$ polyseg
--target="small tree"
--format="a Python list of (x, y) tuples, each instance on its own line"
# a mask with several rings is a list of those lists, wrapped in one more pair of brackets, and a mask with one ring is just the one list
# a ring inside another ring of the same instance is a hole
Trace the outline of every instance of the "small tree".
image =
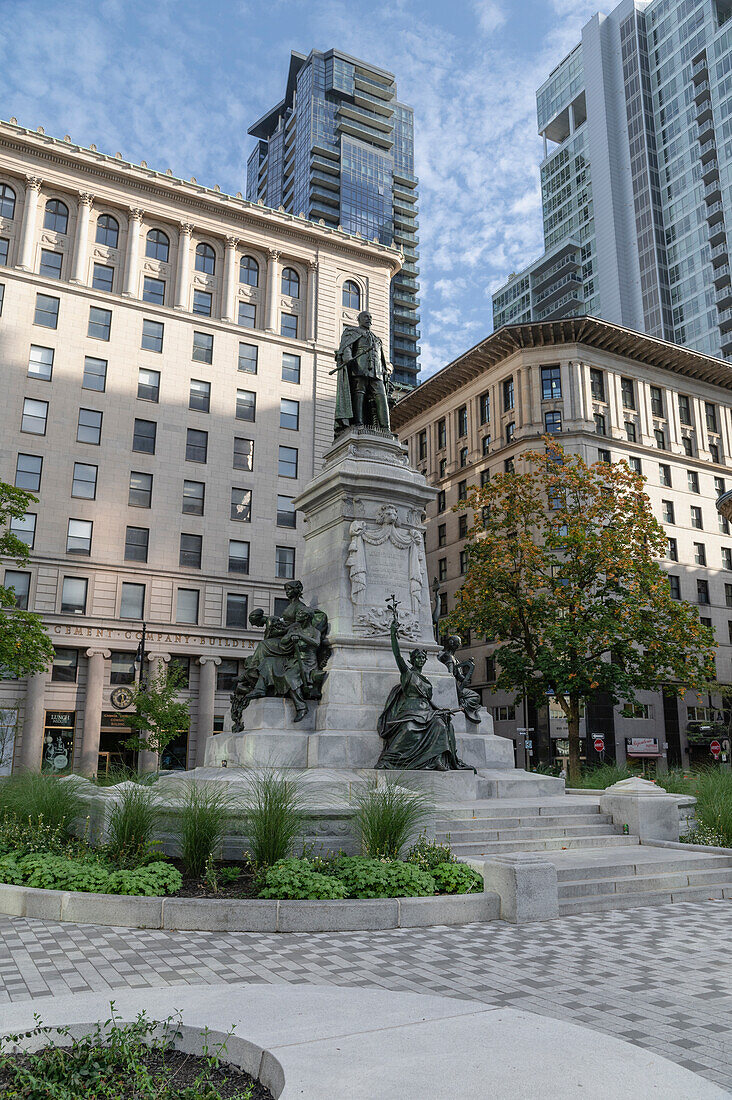
[[(0, 667), (4, 672), (20, 677), (43, 671), (53, 659), (53, 646), (43, 626), (40, 616), (17, 608), (14, 590), (0, 585)], [(0, 481), (0, 559), (8, 558), (19, 566), (26, 566), (30, 557), (28, 547), (10, 531), (8, 525), (11, 519), (24, 517), (31, 503), (38, 499), (34, 496)]]
[(176, 696), (186, 678), (182, 668), (174, 666), (169, 670), (163, 668), (148, 681), (132, 687), (132, 703), (136, 712), (124, 714), (125, 721), (137, 734), (125, 742), (126, 747), (137, 751), (146, 750), (153, 752), (159, 758), (161, 754), (175, 738), (179, 731), (188, 727), (190, 719), (189, 705), (187, 701), (179, 701)]
[(652, 513), (643, 478), (623, 463), (587, 465), (578, 455), (566, 455), (557, 442), (545, 436), (546, 453), (524, 453), (525, 470), (497, 475), (484, 487), (471, 489), (466, 502), (481, 519), (469, 532), (467, 576), (447, 625), (451, 631), (471, 628), (497, 644), (497, 688), (523, 692), (539, 706), (552, 694), (569, 721), (569, 781), (576, 782), (580, 772), (580, 712), (582, 701), (601, 691), (615, 702), (633, 699), (636, 691), (668, 688), (678, 694), (709, 679), (713, 669), (714, 636), (700, 621), (697, 608), (672, 597), (668, 579), (658, 562), (669, 548), (666, 533)]

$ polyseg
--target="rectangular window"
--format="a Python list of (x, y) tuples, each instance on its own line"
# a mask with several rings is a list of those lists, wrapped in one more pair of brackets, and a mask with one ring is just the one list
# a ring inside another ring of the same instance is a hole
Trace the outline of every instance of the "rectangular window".
[(545, 432), (548, 434), (556, 434), (561, 433), (562, 427), (562, 422), (561, 411), (547, 411), (544, 416), (545, 426)]
[(728, 583), (725, 583), (725, 602), (727, 607), (732, 607), (732, 584)]
[(666, 464), (659, 464), (659, 477), (660, 485), (664, 487), (672, 487), (671, 470), (670, 466)]
[(170, 665), (171, 670), (176, 669), (181, 675), (181, 690), (190, 690), (190, 657), (185, 657), (180, 655), (176, 655), (171, 658)]
[(678, 401), (679, 419), (681, 424), (689, 426), (692, 425), (691, 407), (690, 398), (686, 395), (678, 395)]
[(661, 502), (662, 508), (662, 522), (674, 525), (675, 523), (674, 505), (672, 501), (664, 500)]
[(159, 401), (160, 378), (161, 376), (159, 371), (152, 370), (145, 368), (139, 368), (138, 377), (137, 398), (155, 403)]
[(438, 476), (443, 479), (446, 475), (446, 471), (447, 461), (444, 457), (440, 459)]
[(606, 419), (604, 414), (599, 413), (595, 413), (594, 416), (595, 430), (596, 434), (604, 436), (606, 435)]
[(715, 494), (718, 496), (725, 492), (725, 479), (721, 477), (714, 477), (714, 482)]
[(85, 614), (86, 607), (88, 583), (86, 578), (71, 577), (67, 576), (63, 578), (60, 613)]
[(236, 573), (249, 574), (249, 556), (250, 546), (249, 542), (236, 540), (229, 540), (229, 556), (228, 571)]
[(279, 446), (278, 455), (278, 472), (279, 476), (289, 478), (297, 478), (298, 474), (298, 449), (284, 446)]
[(437, 421), (437, 449), (440, 450), (446, 447), (446, 421), (444, 418)]
[(185, 514), (198, 515), (204, 515), (205, 493), (205, 484), (196, 481), (184, 480), (183, 485), (183, 492), (182, 511)]
[(676, 538), (668, 538), (668, 550), (667, 555), (670, 560), (678, 562), (678, 544)]
[(30, 349), (28, 369), (28, 376), (35, 378), (39, 380), (50, 381), (52, 377), (54, 358), (54, 349), (35, 345), (31, 345)]
[(135, 418), (134, 423), (132, 450), (137, 452), (155, 454), (156, 444), (156, 430), (157, 426), (156, 422)]
[(300, 383), (301, 375), (301, 360), (300, 356), (289, 353), (282, 353), (282, 367), (281, 376), (283, 381), (294, 383)]
[(41, 435), (45, 435), (46, 431), (48, 408), (48, 402), (35, 400), (26, 398), (24, 400), (21, 424), (21, 431), (31, 434)]
[(14, 605), (18, 610), (27, 610), (29, 605), (29, 595), (31, 574), (27, 572), (6, 569), (3, 584), (5, 588), (13, 591)]
[(447, 558), (439, 558), (438, 561), (438, 581), (443, 582), (447, 579)]
[(598, 461), (607, 464), (611, 464), (612, 460), (611, 451), (604, 449), (598, 449)]
[(458, 482), (457, 491), (458, 502), (464, 500), (467, 495), (467, 480), (462, 480)]
[(41, 326), (56, 329), (58, 325), (60, 299), (39, 293), (36, 296), (36, 302), (34, 318), (34, 324)]
[(27, 513), (20, 517), (11, 517), (9, 527), (9, 531), (32, 550), (34, 546), (37, 515), (32, 513)]
[(6, 238), (0, 238), (0, 265), (6, 266), (8, 262), (9, 246), (9, 240)]
[(78, 650), (69, 648), (55, 648), (53, 661), (51, 678), (52, 682), (58, 682), (75, 683), (77, 680), (78, 664)]
[(149, 350), (157, 353), (161, 353), (163, 349), (164, 327), (163, 323), (147, 319), (143, 319), (141, 345), (142, 349)]
[(663, 395), (662, 391), (659, 387), (649, 386), (651, 402), (651, 410), (654, 417), (664, 417), (664, 412)]
[(418, 461), (424, 461), (427, 457), (427, 432), (425, 428), (417, 434), (417, 441)]
[(179, 588), (177, 592), (176, 621), (181, 623), (194, 624), (198, 624), (199, 600), (199, 591), (193, 589)]
[(718, 434), (718, 428), (716, 407), (713, 403), (705, 402), (705, 417), (707, 430), (715, 434)]
[(445, 490), (439, 490), (437, 494), (436, 502), (437, 506), (437, 512), (440, 513), (445, 511), (446, 507), (446, 494)]
[(62, 260), (63, 258), (62, 254), (51, 250), (42, 249), (39, 271), (39, 274), (47, 278), (60, 279), (61, 277)]
[(295, 575), (295, 549), (290, 547), (277, 546), (275, 557), (275, 576), (282, 579), (293, 579)]
[(625, 425), (626, 437), (629, 442), (636, 442), (637, 440), (636, 426), (635, 423), (626, 420)]
[(456, 411), (456, 429), (458, 438), (466, 436), (468, 432), (468, 417), (467, 406), (463, 405)]
[(462, 539), (466, 538), (468, 533), (468, 519), (467, 515), (462, 515), (458, 517), (458, 537)]
[(92, 288), (98, 290), (111, 293), (113, 289), (114, 273), (114, 268), (110, 266), (97, 263), (95, 263), (93, 267)]
[(0, 282), (0, 316), (2, 316), (3, 307), (4, 301), (5, 285)]
[(513, 377), (503, 380), (503, 405), (504, 411), (511, 411), (514, 407), (514, 382)]
[(707, 580), (698, 579), (696, 583), (697, 585), (697, 604), (708, 605), (710, 601), (709, 598), (709, 585)]
[(241, 390), (237, 390), (235, 415), (237, 419), (247, 421), (254, 422), (256, 418), (256, 395), (253, 391)]
[(280, 404), (280, 428), (295, 431), (299, 430), (299, 410), (300, 406), (299, 401), (282, 398)]
[(243, 327), (256, 328), (256, 306), (252, 303), (240, 301), (238, 308), (238, 324)]
[(467, 572), (468, 566), (468, 554), (467, 550), (461, 550), (459, 556), (459, 571), (462, 576)]
[(725, 517), (718, 513), (718, 527), (720, 532), (725, 535), (729, 535), (730, 531), (729, 522)]
[(287, 338), (298, 339), (298, 319), (297, 315), (292, 314), (282, 311), (281, 316), (280, 335)]
[(558, 399), (562, 397), (561, 388), (560, 366), (541, 366), (541, 378), (542, 400), (549, 400)]
[(691, 516), (691, 526), (695, 529), (703, 529), (702, 516), (702, 512), (701, 507), (695, 506), (691, 506), (690, 510)]
[(94, 445), (100, 445), (101, 438), (103, 414), (99, 411), (85, 408), (80, 408), (79, 412), (77, 430), (77, 441), (83, 443)]
[(226, 627), (241, 629), (246, 629), (248, 624), (248, 596), (244, 594), (234, 593), (227, 593), (226, 600), (226, 616), (225, 623)]
[(485, 456), (489, 455), (491, 440), (491, 435), (489, 434), (482, 437), (482, 455)]
[(98, 467), (90, 464), (74, 462), (71, 495), (76, 498), (95, 500), (96, 496)]
[(601, 369), (590, 368), (590, 374), (591, 394), (594, 399), (603, 402), (606, 400), (604, 373)]
[(207, 462), (207, 454), (208, 432), (189, 428), (187, 430), (185, 459), (189, 461), (204, 464)]
[(493, 655), (485, 657), (485, 678), (488, 683), (496, 682), (496, 659)]
[(625, 409), (636, 410), (635, 389), (633, 379), (626, 377), (621, 377), (621, 386), (622, 404)]
[(623, 704), (621, 712), (621, 716), (626, 719), (643, 720), (648, 720), (652, 718), (652, 709), (650, 705), (637, 702), (631, 702)]
[(490, 423), (490, 394), (487, 392), (479, 396), (479, 421), (481, 425), (484, 425)]
[(515, 721), (515, 706), (511, 705), (502, 705), (493, 707), (493, 711), (494, 719), (498, 721)]
[(212, 312), (212, 294), (198, 289), (194, 289), (193, 294), (193, 300), (192, 313), (210, 317)]
[(670, 595), (672, 599), (680, 600), (681, 598), (680, 577), (673, 575), (668, 576)]
[(230, 514), (230, 519), (240, 522), (251, 522), (252, 494), (251, 489), (232, 487), (231, 491)]
[(145, 275), (143, 283), (143, 290), (142, 301), (158, 305), (164, 305), (165, 295), (165, 281), (160, 279), (155, 278)]
[(722, 568), (726, 570), (732, 571), (732, 548), (723, 547), (721, 548)]
[(718, 444), (710, 442), (709, 444), (710, 460), (715, 464), (720, 464), (720, 450)]
[(209, 414), (210, 408), (211, 383), (197, 379), (190, 379), (189, 402), (189, 409)]
[(239, 664), (237, 660), (223, 659), (216, 670), (216, 690), (222, 692), (226, 691), (231, 692), (236, 686), (239, 673)]
[(127, 561), (147, 562), (148, 558), (149, 536), (149, 529), (131, 526), (127, 526), (126, 530), (124, 559)]
[(181, 533), (180, 539), (179, 564), (182, 567), (200, 569), (202, 557), (202, 536), (189, 533)]
[(276, 518), (277, 526), (281, 527), (292, 528), (296, 528), (296, 513), (293, 502), (293, 498), (287, 496), (277, 495), (277, 511)]
[(446, 544), (446, 524), (443, 523), (438, 525), (438, 547), (444, 547)]
[(16, 468), (14, 484), (16, 488), (27, 490), (31, 492), (36, 492), (40, 490), (43, 460), (41, 456), (19, 453), (16, 460)]
[(462, 447), (459, 452), (459, 466), (463, 469), (468, 463), (468, 456), (469, 452), (467, 447)]
[(691, 457), (694, 453), (694, 448), (693, 439), (687, 435), (682, 436), (682, 443), (684, 454)]
[(665, 432), (661, 429), (655, 429), (654, 434), (655, 442), (658, 449), (665, 450), (667, 449), (666, 442)]
[(233, 468), (252, 471), (254, 463), (254, 441), (243, 437), (234, 437)]
[(112, 686), (129, 685), (134, 684), (136, 673), (133, 652), (112, 651), (110, 663), (110, 683)]
[(112, 311), (91, 306), (89, 316), (88, 331), (87, 335), (92, 338), (108, 342), (110, 338)]
[(698, 495), (700, 491), (699, 478), (698, 472), (694, 471), (687, 471), (688, 490)]
[(85, 356), (82, 384), (82, 389), (92, 390), (104, 393), (106, 386), (107, 361), (97, 358)]
[(509, 444), (514, 441), (515, 431), (515, 422), (511, 422), (506, 425), (505, 433), (506, 435), (506, 443)]
[(121, 588), (121, 596), (119, 617), (123, 619), (129, 619), (142, 620), (144, 616), (145, 585), (135, 583), (123, 582)]
[(630, 469), (634, 471), (635, 473), (642, 474), (641, 459), (635, 456), (631, 456), (628, 458), (628, 462)]
[(131, 471), (130, 476), (128, 502), (129, 506), (149, 509), (151, 504), (153, 481), (153, 475), (148, 473), (136, 471)]
[(89, 555), (91, 551), (92, 535), (93, 523), (89, 521), (69, 519), (67, 534), (66, 552), (83, 555)]
[(706, 551), (705, 545), (701, 543), (696, 542), (693, 544), (694, 548), (694, 560), (696, 565), (706, 566), (707, 562)]
[(192, 355), (192, 360), (211, 364), (213, 357), (213, 335), (201, 332), (194, 332)]
[(240, 342), (238, 356), (238, 370), (246, 373), (257, 374), (258, 366), (258, 346), (247, 343)]
[(480, 472), (480, 487), (483, 488), (489, 484), (490, 480), (490, 469), (485, 469)]

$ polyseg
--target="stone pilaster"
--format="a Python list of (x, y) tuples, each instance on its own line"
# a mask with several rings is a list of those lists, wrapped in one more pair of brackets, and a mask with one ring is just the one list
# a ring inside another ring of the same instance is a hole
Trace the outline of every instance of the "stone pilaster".
[(72, 271), (70, 282), (82, 285), (86, 284), (85, 275), (87, 260), (88, 239), (91, 209), (95, 198), (89, 193), (81, 193), (78, 201), (76, 230)]
[(266, 330), (270, 332), (277, 332), (278, 306), (280, 294), (280, 252), (276, 250), (270, 250), (268, 254), (266, 306)]
[(129, 297), (136, 297), (139, 268), (139, 254), (141, 227), (144, 212), (140, 209), (131, 209), (129, 213), (127, 247), (124, 277), (123, 295)]
[(101, 715), (104, 678), (104, 661), (112, 655), (110, 649), (88, 649), (85, 654), (88, 660), (85, 704), (83, 718), (83, 730), (78, 769), (82, 775), (91, 776), (96, 774), (98, 767)]
[(216, 675), (216, 667), (221, 664), (221, 657), (203, 656), (199, 658), (200, 670), (196, 740), (196, 766), (204, 766), (206, 745), (213, 733), (213, 725), (215, 701)]
[(29, 677), (27, 683), (20, 756), (18, 763), (19, 770), (32, 771), (40, 771), (41, 767), (43, 751), (45, 695), (47, 674), (45, 670)]
[(306, 339), (313, 341), (317, 339), (317, 313), (318, 271), (319, 265), (317, 261), (312, 260), (308, 262), (307, 289), (307, 298)]
[(179, 229), (178, 258), (174, 309), (185, 310), (187, 306), (188, 293), (190, 276), (190, 250), (193, 225), (189, 223), (181, 223)]
[(236, 259), (236, 249), (239, 242), (238, 238), (231, 236), (226, 238), (221, 319), (232, 323), (235, 319)]
[(33, 246), (34, 242), (39, 198), (42, 182), (38, 177), (28, 176), (26, 179), (25, 198), (21, 231), (18, 267), (23, 270), (32, 271)]

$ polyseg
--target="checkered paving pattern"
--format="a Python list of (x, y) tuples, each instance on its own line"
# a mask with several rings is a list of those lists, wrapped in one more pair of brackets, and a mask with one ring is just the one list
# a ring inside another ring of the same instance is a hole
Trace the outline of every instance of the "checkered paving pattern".
[(730, 948), (732, 901), (709, 901), (572, 916), (520, 927), (498, 922), (465, 926), (355, 933), (288, 934), (173, 932), (122, 929), (0, 917), (0, 1002), (6, 1002), (74, 992), (111, 992), (123, 988), (236, 982), (360, 986), (435, 994), (524, 1010), (582, 1025), (644, 1047), (718, 1083), (732, 1094), (732, 954)]

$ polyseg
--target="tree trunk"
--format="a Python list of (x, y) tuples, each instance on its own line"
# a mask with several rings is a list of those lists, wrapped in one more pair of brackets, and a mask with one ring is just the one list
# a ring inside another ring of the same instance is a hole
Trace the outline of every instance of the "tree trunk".
[(580, 751), (580, 701), (578, 696), (570, 696), (569, 700), (568, 727), (569, 751), (569, 780), (570, 786), (574, 786), (579, 782), (581, 772)]

